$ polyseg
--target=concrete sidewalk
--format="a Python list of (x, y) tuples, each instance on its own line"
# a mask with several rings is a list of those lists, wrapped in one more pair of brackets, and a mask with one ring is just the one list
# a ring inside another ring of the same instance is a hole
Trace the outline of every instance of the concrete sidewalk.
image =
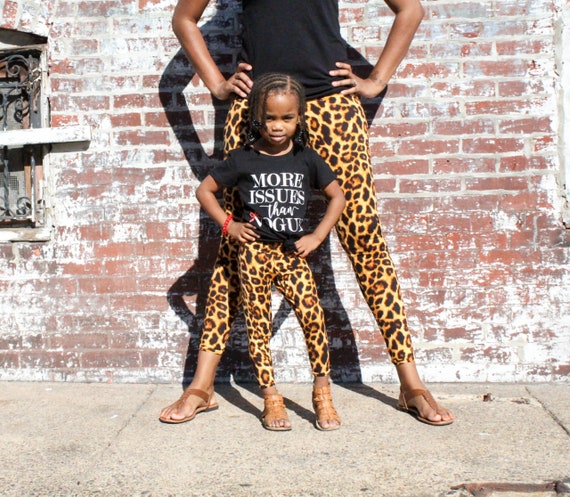
[[(181, 386), (171, 385), (82, 384), (54, 383), (5, 383), (0, 383), (0, 495), (4, 497), (137, 496), (282, 496), (467, 497), (472, 495), (506, 497), (524, 495), (534, 497), (569, 496), (570, 477), (570, 384), (431, 384), (433, 395), (456, 413), (457, 421), (449, 427), (430, 427), (395, 409), (398, 387), (392, 384), (333, 385), (333, 396), (344, 426), (336, 432), (319, 432), (314, 428), (310, 384), (281, 384), (294, 430), (280, 433), (265, 431), (258, 420), (263, 405), (254, 385), (216, 385), (220, 410), (198, 415), (194, 421), (181, 425), (167, 425), (157, 422), (160, 409), (180, 396)], [(527, 485), (477, 488), (482, 482)]]

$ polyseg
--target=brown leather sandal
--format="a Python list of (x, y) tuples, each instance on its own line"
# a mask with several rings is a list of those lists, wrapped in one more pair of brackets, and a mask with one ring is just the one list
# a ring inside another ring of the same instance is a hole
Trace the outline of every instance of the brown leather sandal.
[(280, 426), (272, 426), (271, 423), (275, 421), (284, 420), (289, 421), (282, 395), (278, 394), (272, 394), (264, 396), (264, 410), (261, 417), (261, 421), (264, 428), (271, 431), (291, 431), (291, 426), (286, 427)]
[(175, 419), (163, 417), (159, 417), (159, 420), (164, 423), (171, 424), (178, 424), (193, 420), (198, 413), (211, 411), (217, 409), (219, 406), (217, 402), (212, 402), (211, 400), (214, 394), (213, 390), (211, 395), (201, 389), (187, 388), (175, 404), (175, 409), (179, 409), (183, 405), (190, 395), (194, 395), (202, 399), (204, 403), (196, 408), (190, 415), (180, 419)]
[(405, 393), (401, 388), (398, 404), (399, 409), (412, 415), (419, 421), (434, 426), (445, 426), (453, 423), (453, 419), (448, 420), (434, 421), (428, 419), (422, 416), (419, 411), (415, 406), (409, 406), (408, 403), (413, 399), (420, 396), (423, 397), (432, 409), (442, 416), (444, 414), (439, 406), (428, 390), (422, 389), (413, 389)]
[[(316, 416), (315, 427), (322, 431), (331, 431), (339, 429), (341, 422), (337, 412), (333, 404), (330, 385), (328, 386), (313, 389), (313, 397), (312, 395), (313, 406)], [(322, 427), (319, 422), (319, 419), (335, 420), (339, 424), (326, 428)]]

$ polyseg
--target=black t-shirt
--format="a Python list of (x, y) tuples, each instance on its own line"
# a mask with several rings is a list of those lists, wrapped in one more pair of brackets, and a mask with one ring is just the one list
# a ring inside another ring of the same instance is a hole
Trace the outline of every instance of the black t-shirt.
[(262, 74), (269, 72), (280, 72), (289, 74), (297, 78), (304, 86), (309, 99), (318, 98), (339, 92), (342, 88), (331, 86), (333, 80), (328, 71), (335, 69), (335, 62), (348, 62), (347, 45), (340, 33), (338, 0), (242, 0), (243, 10), (243, 48), (241, 58), (253, 66), (253, 79)]
[(230, 152), (227, 159), (215, 167), (210, 173), (217, 183), (225, 187), (237, 187), (243, 204), (243, 216), (242, 221), (254, 224), (262, 242), (281, 242), (298, 239), (304, 234), (306, 227), (306, 214), (311, 192), (316, 189), (321, 190), (336, 179), (336, 175), (318, 154), (312, 149), (295, 146), (291, 152), (278, 156), (270, 156), (260, 153), (249, 147), (240, 148)]

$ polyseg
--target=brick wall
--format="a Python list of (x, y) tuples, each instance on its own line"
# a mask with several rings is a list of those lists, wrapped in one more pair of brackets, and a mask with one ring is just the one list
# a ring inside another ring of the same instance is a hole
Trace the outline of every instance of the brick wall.
[[(182, 54), (169, 26), (175, 0), (6, 0), (0, 3), (3, 28), (37, 34), (49, 38), (51, 126), (90, 125), (93, 137), (87, 149), (54, 146), (46, 167), (53, 231), (48, 243), (0, 243), (0, 380), (176, 382), (192, 374), (207, 285), (220, 231), (199, 209), (193, 191), (219, 153), (224, 105), (213, 101)], [(565, 120), (561, 72), (565, 1), (442, 1), (425, 1), (426, 18), (384, 101), (368, 101), (376, 182), (386, 237), (398, 267), (422, 376), (429, 381), (567, 381), (570, 370), (570, 241), (565, 225), (565, 143), (560, 138)], [(335, 379), (395, 382), (394, 370), (335, 236), (314, 259), (332, 340)], [(378, 56), (392, 19), (382, 0), (341, 3), (343, 32), (352, 47), (372, 61)], [(276, 296), (274, 305), (278, 330), (273, 342), (279, 382), (310, 380), (303, 339), (293, 317)], [(238, 1), (221, 0), (209, 6), (203, 28), (215, 57), (228, 71), (234, 66), (239, 42)], [(252, 379), (241, 320), (220, 368), (219, 378)]]

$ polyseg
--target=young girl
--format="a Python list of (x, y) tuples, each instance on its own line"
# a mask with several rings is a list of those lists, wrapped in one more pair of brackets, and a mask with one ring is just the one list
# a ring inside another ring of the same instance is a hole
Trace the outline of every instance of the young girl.
[[(288, 75), (268, 73), (256, 80), (249, 97), (249, 145), (231, 152), (226, 160), (212, 171), (199, 186), (196, 195), (203, 208), (222, 228), (223, 235), (231, 237), (240, 244), (238, 258), (240, 283), (249, 342), (249, 351), (264, 398), (263, 425), (266, 429), (283, 431), (291, 429), (282, 397), (276, 389), (271, 353), (269, 345), (272, 327), (271, 289), (274, 285), (284, 296), (294, 311), (303, 330), (314, 378), (313, 404), (316, 414), (316, 427), (322, 430), (339, 429), (340, 421), (332, 402), (329, 380), (330, 373), (328, 343), (323, 316), (312, 274), (305, 258), (323, 242), (340, 217), (345, 205), (345, 199), (335, 174), (316, 152), (304, 147), (307, 137), (304, 118), (305, 100), (304, 90), (300, 83)], [(321, 189), (328, 199), (328, 206), (323, 218), (312, 233), (306, 232), (305, 219), (309, 197), (313, 188)], [(231, 188), (236, 187), (243, 205), (243, 211), (239, 219), (220, 208), (216, 194), (222, 187)]]

